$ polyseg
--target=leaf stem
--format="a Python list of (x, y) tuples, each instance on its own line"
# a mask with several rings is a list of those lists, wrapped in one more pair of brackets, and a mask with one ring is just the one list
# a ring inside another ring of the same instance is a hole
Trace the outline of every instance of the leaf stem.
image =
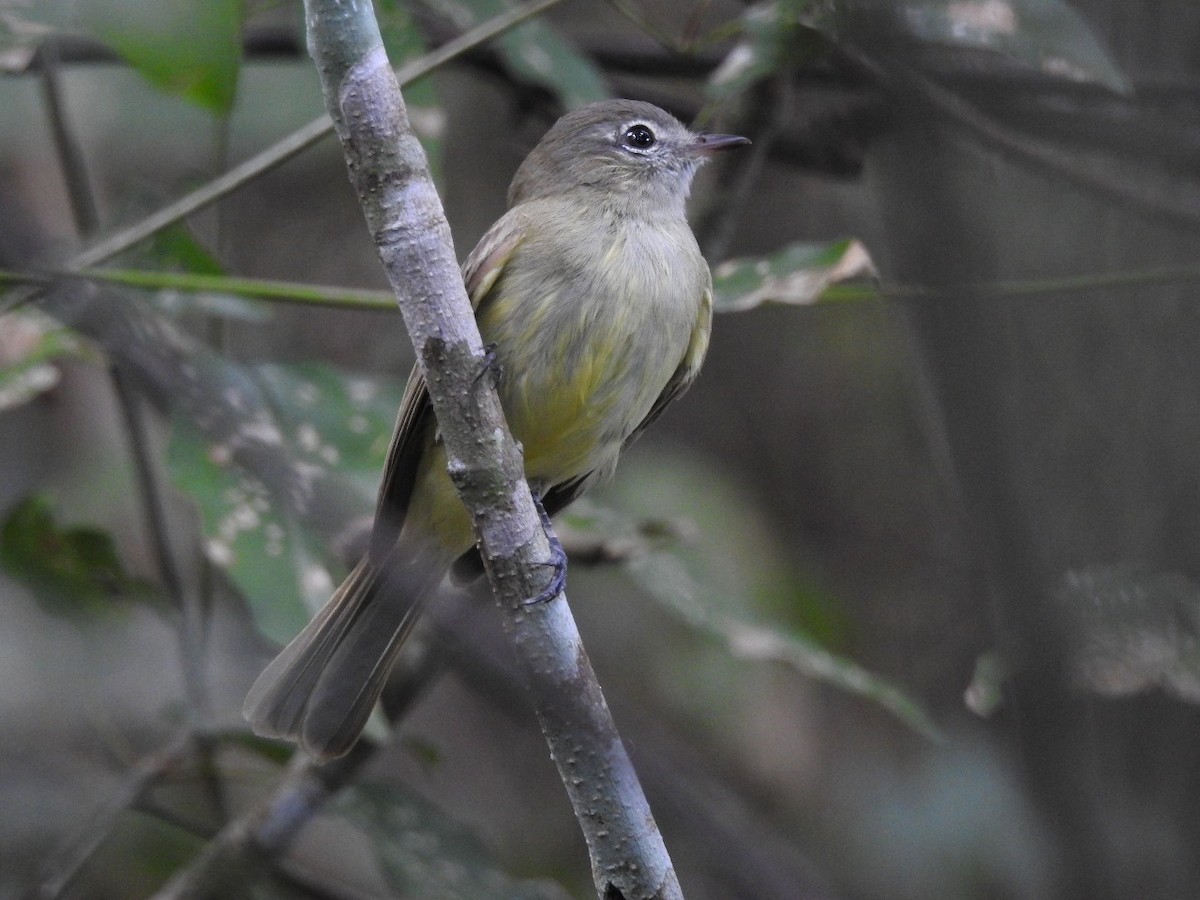
[[(170, 289), (183, 291), (220, 293), (277, 302), (351, 309), (392, 311), (396, 306), (391, 291), (209, 274), (108, 268), (77, 271), (28, 272), (0, 269), (0, 284), (21, 284), (46, 286), (65, 276), (153, 290)], [(1133, 288), (1158, 284), (1200, 282), (1200, 267), (1176, 266), (1074, 275), (1042, 279), (1021, 279), (933, 286), (882, 281), (835, 283), (826, 287), (819, 298), (824, 303), (883, 299), (897, 300), (948, 297), (959, 295), (1017, 297), (1117, 288)]]

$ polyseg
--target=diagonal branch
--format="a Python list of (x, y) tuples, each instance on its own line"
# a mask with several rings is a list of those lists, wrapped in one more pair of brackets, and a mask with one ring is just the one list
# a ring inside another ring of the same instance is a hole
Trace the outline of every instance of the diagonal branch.
[(223, 827), (188, 867), (179, 871), (155, 896), (155, 900), (199, 900), (203, 898), (231, 898), (245, 895), (247, 885), (259, 874), (272, 871), (268, 864), (284, 852), (311, 817), (374, 755), (374, 745), (361, 741), (347, 756), (326, 765), (320, 765), (298, 754), (289, 765), (287, 772), (271, 796)]
[(163, 774), (178, 766), (194, 747), (195, 736), (186, 729), (174, 737), (160, 749), (136, 763), (119, 789), (85, 825), (77, 837), (51, 856), (45, 868), (45, 876), (27, 893), (28, 900), (55, 900), (65, 895), (77, 881), (84, 867), (98, 848), (111, 833), (118, 818), (129, 809), (134, 808)]
[(310, 0), (306, 4), (310, 48), (369, 228), (398, 301), (427, 384), (456, 487), (471, 513), (485, 564), (545, 736), (587, 841), (598, 895), (608, 898), (676, 898), (682, 895), (664, 845), (591, 668), (564, 597), (530, 606), (524, 602), (544, 589), (550, 548), (524, 478), (522, 456), (507, 428), (492, 382), (478, 377), (486, 357), (455, 258), (451, 236), (421, 148), (413, 134), (395, 75), (389, 66), (371, 4)]
[[(65, 268), (76, 270), (94, 266), (111, 258), (167, 227), (214, 203), (308, 148), (332, 132), (333, 124), (328, 115), (323, 115), (301, 127), (274, 144), (185, 196), (79, 253), (66, 264)], [(433, 51), (403, 65), (396, 74), (400, 82), (407, 86), (452, 59), (510, 29), (556, 4), (561, 0), (531, 0), (477, 26)]]

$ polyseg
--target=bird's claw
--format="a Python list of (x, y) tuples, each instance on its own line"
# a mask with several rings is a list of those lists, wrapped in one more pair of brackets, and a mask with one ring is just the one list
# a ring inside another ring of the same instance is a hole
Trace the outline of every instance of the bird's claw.
[(472, 381), (476, 384), (486, 375), (490, 374), (493, 382), (493, 387), (498, 387), (502, 375), (503, 367), (497, 364), (496, 343), (492, 341), (484, 346), (484, 358), (479, 370)]
[(550, 581), (545, 588), (535, 596), (522, 601), (522, 606), (532, 606), (551, 601), (563, 591), (566, 581), (567, 557), (564, 549), (553, 528), (550, 518), (543, 505), (540, 497), (535, 491), (532, 496), (551, 550), (552, 560), (542, 565), (553, 568), (553, 574)]

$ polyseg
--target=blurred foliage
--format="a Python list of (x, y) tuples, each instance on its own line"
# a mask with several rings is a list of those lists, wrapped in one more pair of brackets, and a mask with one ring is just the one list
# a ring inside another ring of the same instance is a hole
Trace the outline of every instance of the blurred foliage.
[(21, 8), (11, 21), (9, 39), (17, 41), (32, 33), (30, 28), (17, 28), (16, 21), (44, 26), (50, 30), (32, 29), (39, 36), (52, 33), (83, 34), (104, 42), (150, 83), (219, 115), (228, 114), (234, 103), (241, 60), (242, 0), (154, 0), (148, 3), (137, 0), (90, 0), (82, 3), (71, 0), (40, 0), (36, 5)]
[[(607, 548), (647, 596), (737, 660), (777, 665), (878, 704), (916, 732), (937, 740), (938, 729), (924, 709), (899, 687), (835, 651), (844, 641), (846, 623), (839, 618), (840, 603), (814, 581), (803, 578), (794, 548), (765, 528), (760, 514), (741, 486), (729, 482), (721, 473), (679, 454), (628, 465), (609, 491), (616, 500), (612, 509), (587, 502), (562, 514), (570, 534)], [(688, 522), (682, 525), (659, 519), (664, 510), (687, 510)]]
[[(841, 282), (873, 275), (874, 269), (865, 247), (856, 240), (848, 239), (825, 244), (791, 244), (771, 255), (754, 259), (734, 259), (721, 263), (714, 271), (714, 312), (738, 312), (748, 310), (764, 303), (804, 305), (816, 302), (828, 296), (830, 287)], [(866, 297), (875, 292), (871, 290), (866, 292), (859, 291), (857, 296)]]
[(59, 381), (60, 373), (55, 361), (65, 357), (98, 361), (99, 355), (76, 333), (36, 310), (22, 309), (0, 315), (0, 412), (20, 406), (54, 387)]
[[(536, 19), (525, 23), (499, 37), (494, 44), (502, 64), (518, 82), (539, 86), (550, 92), (567, 108), (611, 96), (605, 77), (594, 63), (544, 21)], [(503, 0), (439, 0), (426, 4), (435, 13), (450, 18), (458, 29), (466, 30), (509, 9), (511, 4)]]
[(516, 880), (507, 875), (490, 858), (476, 836), (426, 801), (394, 784), (363, 781), (339, 795), (336, 809), (361, 828), (370, 839), (378, 863), (390, 888), (399, 896), (429, 898), (441, 900), (565, 900), (569, 895), (560, 887), (550, 881)]
[(1082, 16), (1062, 0), (904, 0), (895, 4), (901, 25), (915, 38), (937, 44), (996, 52), (1030, 65), (1048, 75), (1097, 83), (1119, 93), (1128, 93), (1131, 89), (1129, 81), (1113, 62)]
[(145, 261), (154, 264), (155, 268), (171, 271), (177, 270), (199, 274), (218, 275), (223, 274), (223, 269), (218, 260), (195, 237), (185, 225), (177, 223), (158, 232), (152, 237), (144, 255)]
[[(1123, 697), (1160, 689), (1188, 703), (1200, 703), (1200, 586), (1180, 573), (1154, 571), (1145, 565), (1107, 564), (1066, 572), (1053, 594), (1054, 611), (1067, 636), (1067, 673), (1076, 688), (1107, 697)], [(970, 709), (985, 717), (1001, 707), (1004, 684), (1021, 670), (1021, 660), (1006, 659), (998, 650), (981, 654), (965, 699)]]
[(911, 780), (884, 783), (876, 772), (861, 769), (851, 793), (858, 815), (852, 827), (846, 828), (849, 881), (860, 892), (856, 896), (918, 900), (926, 898), (1021, 898), (1029, 900), (1057, 897), (1052, 868), (1043, 852), (1047, 837), (1015, 774), (1003, 759), (988, 748), (965, 741), (952, 750), (940, 747), (915, 767)]
[(56, 522), (50, 500), (43, 496), (31, 496), (14, 507), (0, 526), (0, 566), (30, 587), (42, 608), (53, 615), (81, 617), (114, 612), (124, 601), (157, 599), (156, 591), (151, 585), (130, 575), (120, 560), (112, 537), (102, 528), (83, 526), (65, 527)]
[(1107, 696), (1125, 696), (1159, 687), (1187, 702), (1200, 703), (1200, 586), (1180, 573), (1156, 571), (1144, 565), (1113, 564), (1066, 572), (1052, 598), (1067, 625), (1074, 676), (1080, 686)]
[(724, 101), (759, 82), (821, 57), (840, 41), (844, 30), (859, 38), (894, 33), (932, 45), (999, 54), (1019, 64), (1030, 65), (1046, 75), (1100, 84), (1119, 93), (1129, 93), (1130, 85), (1091, 30), (1085, 19), (1063, 0), (829, 0), (774, 0), (750, 5), (741, 17), (741, 36), (709, 78), (708, 89), (713, 100)]
[(828, 0), (775, 0), (749, 5), (741, 18), (741, 36), (708, 80), (709, 95), (716, 101), (723, 101), (765, 79), (785, 73), (795, 66), (810, 61), (827, 51), (834, 24), (834, 4)]
[[(297, 632), (329, 597), (336, 582), (325, 561), (327, 555), (252, 475), (230, 465), (228, 449), (210, 443), (190, 421), (175, 420), (167, 460), (172, 479), (199, 507), (209, 558), (226, 570), (249, 602), (259, 628), (271, 639), (282, 644)], [(336, 468), (362, 486), (364, 510), (381, 471), (401, 391), (395, 383), (342, 373), (330, 367), (311, 363), (286, 366), (269, 364), (243, 370), (267, 397), (283, 439), (299, 466), (321, 469)]]
[(173, 483), (196, 501), (205, 535), (207, 557), (227, 572), (249, 602), (259, 628), (271, 640), (282, 643), (302, 628), (317, 605), (328, 597), (334, 585), (333, 577), (321, 561), (322, 557), (288, 517), (280, 511), (270, 494), (254, 477), (228, 466), (220, 447), (211, 445), (191, 423), (181, 418), (174, 423), (167, 460)]

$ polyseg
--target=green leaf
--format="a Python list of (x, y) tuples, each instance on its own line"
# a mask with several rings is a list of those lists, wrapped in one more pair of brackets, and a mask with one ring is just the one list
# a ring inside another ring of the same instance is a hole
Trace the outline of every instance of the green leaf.
[(218, 114), (227, 114), (233, 105), (241, 57), (242, 0), (89, 0), (80, 4), (69, 0), (43, 0), (34, 13), (40, 22), (66, 29), (85, 32), (108, 45), (153, 85)]
[(566, 900), (569, 896), (557, 883), (541, 880), (515, 879), (500, 869), (473, 834), (426, 801), (390, 782), (354, 785), (342, 791), (335, 808), (360, 828), (371, 841), (381, 870), (389, 886), (397, 896), (431, 898), (439, 900)]
[(771, 256), (730, 260), (717, 267), (714, 272), (714, 310), (720, 312), (744, 311), (768, 302), (798, 305), (807, 305), (823, 299), (832, 285), (851, 279), (874, 275), (874, 269), (866, 249), (857, 240), (845, 239), (826, 244), (799, 243), (788, 245)]
[(151, 585), (128, 575), (119, 559), (114, 543), (107, 533), (94, 527), (78, 526), (67, 528), (56, 523), (48, 498), (34, 494), (17, 505), (0, 527), (0, 563), (7, 572), (29, 584), (42, 608), (56, 615), (91, 615), (113, 611), (117, 600), (149, 600), (156, 595)]
[(255, 369), (255, 377), (276, 412), (294, 451), (300, 459), (312, 464), (336, 469), (359, 480), (373, 493), (384, 463), (403, 387), (398, 381), (351, 374), (320, 363), (266, 364)]
[(776, 0), (750, 6), (743, 14), (741, 23), (742, 35), (709, 79), (708, 92), (715, 100), (723, 100), (761, 80), (823, 54), (829, 46), (827, 38), (832, 34), (832, 16), (829, 3), (824, 0)]
[[(168, 468), (175, 484), (194, 498), (199, 508), (209, 557), (224, 569), (246, 598), (260, 631), (278, 642), (290, 638), (329, 597), (336, 583), (319, 545), (273, 499), (261, 484), (232, 466), (227, 448), (211, 443), (188, 420), (175, 421), (168, 451)], [(276, 415), (271, 423), (299, 465), (318, 471), (334, 469), (355, 479), (362, 486), (364, 512), (378, 481), (400, 397), (400, 386), (342, 373), (321, 364), (282, 365), (270, 364), (248, 371)]]
[[(589, 59), (543, 21), (536, 19), (527, 22), (502, 35), (495, 43), (503, 65), (518, 79), (544, 88), (559, 98), (563, 105), (569, 108), (609, 97), (611, 93), (603, 74)], [(504, 0), (450, 0), (437, 4), (437, 9), (447, 14), (463, 29), (477, 25), (507, 10), (511, 5)]]
[[(60, 31), (86, 34), (108, 45), (142, 76), (157, 87), (222, 115), (232, 108), (241, 57), (242, 0), (86, 0), (41, 0), (23, 11), (23, 19), (8, 18), (15, 48), (19, 39), (28, 44), (31, 35)], [(9, 44), (7, 37), (0, 31), (0, 39)]]
[(223, 275), (224, 271), (219, 262), (192, 234), (185, 224), (175, 223), (157, 232), (152, 238), (149, 244), (148, 255), (160, 266), (167, 269), (210, 275)]
[(1101, 84), (1119, 93), (1129, 93), (1132, 87), (1099, 42), (1084, 18), (1062, 0), (907, 0), (900, 5), (901, 22), (912, 35), (928, 42), (1000, 52), (1030, 65), (1046, 74)]
[[(760, 512), (746, 504), (742, 492), (708, 467), (677, 454), (647, 462), (644, 452), (637, 463), (626, 466), (611, 490), (627, 513), (573, 508), (562, 517), (572, 531), (597, 534), (623, 545), (620, 564), (651, 598), (684, 623), (718, 643), (726, 653), (743, 660), (777, 664), (875, 703), (917, 732), (936, 740), (940, 732), (920, 704), (891, 682), (829, 648), (840, 630), (833, 601), (817, 585), (800, 581), (796, 567), (763, 524)], [(655, 514), (682, 507), (698, 519), (688, 540), (680, 540), (681, 529), (656, 534), (648, 532), (635, 518), (638, 514)]]
[(303, 536), (258, 481), (228, 465), (226, 448), (210, 443), (188, 419), (175, 418), (167, 453), (168, 470), (175, 485), (193, 497), (199, 509), (209, 560), (223, 568), (247, 600), (259, 629), (268, 637), (282, 644), (306, 624), (311, 613), (306, 598), (319, 596), (322, 603), (333, 589), (333, 576), (316, 558)]
[(58, 384), (60, 373), (53, 360), (64, 358), (76, 358), (96, 362), (101, 354), (82, 341), (76, 333), (36, 310), (22, 309), (0, 315), (0, 412), (20, 406)]
[(506, 65), (518, 78), (543, 87), (559, 97), (564, 106), (568, 108), (607, 98), (611, 93), (602, 74), (589, 59), (541, 20), (533, 20), (500, 36), (497, 44)]

